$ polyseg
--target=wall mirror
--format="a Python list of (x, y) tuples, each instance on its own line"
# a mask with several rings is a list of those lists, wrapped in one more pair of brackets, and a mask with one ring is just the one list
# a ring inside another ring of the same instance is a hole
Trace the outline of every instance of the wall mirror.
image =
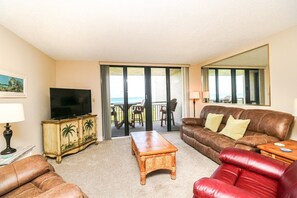
[(269, 57), (269, 44), (261, 46), (221, 60), (202, 66), (202, 83), (203, 91), (207, 96), (206, 101), (213, 103), (229, 103), (240, 104), (263, 105), (270, 105), (270, 92)]

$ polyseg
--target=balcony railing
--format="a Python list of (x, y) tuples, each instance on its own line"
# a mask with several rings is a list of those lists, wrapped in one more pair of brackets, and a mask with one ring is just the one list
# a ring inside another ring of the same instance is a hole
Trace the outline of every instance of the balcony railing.
[[(152, 105), (152, 121), (159, 121), (161, 119), (161, 115), (160, 111), (161, 107), (166, 105), (166, 102), (161, 101), (159, 102), (153, 102)], [(124, 114), (122, 104), (114, 104), (112, 107), (116, 113), (117, 121), (121, 121), (124, 120)], [(132, 115), (132, 105), (128, 110), (128, 116), (129, 120), (131, 119)], [(144, 122), (146, 121), (145, 110), (144, 108), (143, 116)], [(114, 123), (114, 116), (111, 116), (111, 122)]]

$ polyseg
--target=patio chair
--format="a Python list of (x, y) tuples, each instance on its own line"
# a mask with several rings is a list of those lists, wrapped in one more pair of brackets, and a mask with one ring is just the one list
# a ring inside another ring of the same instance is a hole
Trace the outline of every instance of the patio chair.
[(135, 127), (136, 116), (138, 115), (139, 126), (141, 124), (143, 127), (143, 114), (145, 107), (145, 99), (143, 99), (140, 105), (133, 105), (132, 108), (132, 126)]
[[(174, 113), (177, 105), (177, 99), (175, 98), (171, 100), (170, 103), (170, 107), (171, 119), (173, 123), (174, 127), (175, 125), (174, 116), (173, 111)], [(162, 105), (160, 110), (161, 114), (161, 126), (163, 126), (163, 122), (164, 120), (166, 125), (167, 117), (167, 110), (166, 105)]]

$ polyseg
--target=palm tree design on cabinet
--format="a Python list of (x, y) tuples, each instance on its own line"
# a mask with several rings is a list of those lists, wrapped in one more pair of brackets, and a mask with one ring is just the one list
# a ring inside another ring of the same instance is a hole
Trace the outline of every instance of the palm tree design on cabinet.
[(76, 126), (70, 123), (69, 126), (67, 123), (66, 125), (62, 130), (62, 136), (66, 138), (68, 138), (68, 144), (65, 144), (64, 147), (65, 150), (74, 146), (74, 142), (73, 144), (70, 139), (70, 134), (73, 138), (73, 133), (75, 133), (75, 128)]
[(89, 120), (86, 120), (84, 124), (84, 128), (83, 132), (87, 131), (89, 133), (87, 134), (83, 134), (84, 138), (83, 139), (85, 142), (89, 140), (90, 140), (94, 139), (92, 137), (93, 133), (94, 121), (91, 119), (87, 119)]

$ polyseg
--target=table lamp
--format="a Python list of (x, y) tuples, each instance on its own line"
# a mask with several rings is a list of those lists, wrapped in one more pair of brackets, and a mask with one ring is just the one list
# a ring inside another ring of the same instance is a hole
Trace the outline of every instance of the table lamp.
[(193, 92), (191, 92), (190, 95), (190, 99), (193, 99), (194, 115), (195, 118), (195, 105), (196, 99), (197, 101), (200, 97), (199, 96), (199, 92), (197, 91)]
[(203, 94), (203, 99), (206, 104), (209, 100), (210, 96), (209, 91), (204, 91)]
[(6, 123), (4, 133), (3, 131), (3, 135), (6, 141), (7, 147), (2, 152), (1, 150), (1, 155), (11, 154), (12, 153), (16, 152), (16, 149), (10, 147), (10, 141), (13, 133), (10, 127), (9, 123), (16, 122), (24, 121), (24, 115), (23, 104), (17, 103), (0, 103), (0, 123)]

